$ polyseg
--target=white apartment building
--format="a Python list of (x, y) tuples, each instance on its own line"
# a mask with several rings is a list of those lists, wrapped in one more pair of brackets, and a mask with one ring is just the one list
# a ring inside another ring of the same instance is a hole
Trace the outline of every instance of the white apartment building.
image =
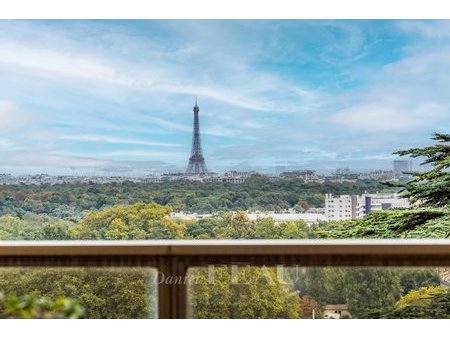
[(366, 215), (374, 211), (383, 210), (394, 208), (408, 208), (410, 205), (408, 199), (400, 198), (395, 194), (391, 193), (387, 194), (377, 193), (375, 194), (351, 195), (345, 195), (335, 196), (331, 194), (326, 194), (325, 199), (325, 216), (328, 221), (333, 221), (350, 220), (364, 217)]
[(359, 215), (364, 213), (363, 206), (363, 200), (361, 197), (354, 195), (345, 195), (335, 196), (331, 194), (326, 194), (325, 199), (325, 216), (328, 221), (332, 221), (349, 220), (363, 217)]

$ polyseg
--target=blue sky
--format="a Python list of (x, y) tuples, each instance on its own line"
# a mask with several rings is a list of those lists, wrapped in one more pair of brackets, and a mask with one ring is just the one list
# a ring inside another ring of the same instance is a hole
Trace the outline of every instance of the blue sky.
[(391, 168), (394, 150), (430, 144), (429, 138), (433, 132), (450, 132), (450, 21), (364, 21), (352, 20), (330, 21), (233, 21), (198, 20), (176, 21), (165, 20), (71, 21), (15, 21), (1, 20), (0, 28), (0, 172), (84, 174), (184, 171), (190, 154), (194, 98), (198, 95), (203, 147), (207, 165), (211, 170), (248, 169), (271, 171), (277, 166), (289, 168), (313, 168), (326, 172), (340, 166), (359, 170)]

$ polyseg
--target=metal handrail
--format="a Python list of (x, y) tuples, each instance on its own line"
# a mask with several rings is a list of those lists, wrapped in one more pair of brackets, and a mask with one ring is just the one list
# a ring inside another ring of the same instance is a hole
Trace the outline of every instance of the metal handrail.
[[(181, 240), (119, 241), (0, 241), (0, 266), (148, 266), (155, 267), (166, 276), (173, 276), (182, 280), (186, 277), (188, 268), (213, 264), (280, 265), (325, 266), (450, 266), (450, 240), (404, 239), (400, 240)], [(186, 318), (186, 287), (185, 283), (169, 284), (162, 283), (158, 285), (159, 318)]]
[(366, 254), (381, 255), (389, 254), (404, 255), (412, 254), (423, 256), (438, 254), (450, 254), (450, 239), (364, 239), (318, 240), (311, 239), (305, 240), (286, 240), (281, 240), (94, 240), (80, 241), (76, 240), (58, 241), (0, 241), (0, 256), (54, 256), (59, 255), (63, 256), (84, 255), (178, 255), (182, 254), (189, 255), (222, 255), (226, 256), (243, 254), (268, 255), (291, 255), (304, 254), (309, 255), (313, 254), (318, 255), (326, 254), (331, 255)]

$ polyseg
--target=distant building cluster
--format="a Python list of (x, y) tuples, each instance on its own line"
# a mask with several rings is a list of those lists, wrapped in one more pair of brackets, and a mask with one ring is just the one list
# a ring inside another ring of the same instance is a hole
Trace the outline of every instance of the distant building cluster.
[(373, 194), (351, 195), (345, 195), (335, 196), (331, 194), (326, 194), (325, 199), (325, 217), (327, 221), (337, 221), (357, 219), (365, 216), (374, 211), (391, 209), (392, 208), (409, 208), (410, 206), (408, 199), (403, 198), (399, 198), (397, 194), (391, 193), (377, 193)]
[(28, 175), (19, 175), (17, 176), (9, 174), (0, 174), (0, 185), (49, 185), (65, 184), (84, 183), (106, 184), (107, 183), (130, 181), (137, 183), (147, 183), (149, 179), (145, 176), (140, 177), (124, 176), (73, 176), (67, 175), (55, 176), (46, 174)]
[(116, 182), (117, 183), (128, 181), (136, 183), (163, 183), (171, 181), (182, 180), (202, 182), (219, 182), (233, 184), (240, 184), (245, 182), (251, 176), (258, 173), (254, 171), (229, 171), (222, 174), (212, 173), (208, 173), (203, 175), (199, 175), (182, 173), (168, 173), (160, 175), (153, 175), (131, 176), (126, 175), (108, 176), (93, 176), (87, 175), (81, 176), (59, 175), (55, 176), (46, 174), (26, 175), (22, 175), (0, 174), (0, 185), (42, 185), (46, 184), (51, 185), (70, 183), (90, 183), (103, 184)]
[(395, 176), (394, 171), (390, 170), (378, 170), (374, 171), (371, 171), (367, 173), (363, 173), (359, 174), (359, 179), (361, 180), (365, 180), (386, 181), (390, 181), (395, 180)]
[(0, 185), (13, 185), (17, 184), (34, 185), (50, 184), (51, 185), (69, 183), (91, 183), (104, 184), (108, 183), (129, 181), (137, 183), (163, 183), (171, 181), (182, 180), (207, 183), (216, 182), (232, 184), (242, 184), (253, 175), (263, 175), (273, 180), (286, 179), (300, 179), (307, 183), (355, 183), (361, 180), (386, 181), (395, 181), (408, 179), (408, 176), (402, 176), (396, 177), (393, 171), (375, 171), (367, 173), (356, 173), (341, 175), (319, 175), (313, 170), (303, 170), (287, 171), (283, 172), (278, 175), (262, 174), (255, 171), (240, 171), (232, 170), (221, 174), (210, 172), (201, 175), (195, 174), (189, 174), (180, 172), (166, 173), (159, 175), (143, 175), (139, 176), (121, 175), (108, 176), (104, 175), (50, 175), (46, 174), (26, 175), (22, 175), (0, 174)]
[(184, 173), (170, 173), (159, 175), (145, 175), (139, 176), (119, 175), (113, 176), (79, 175), (50, 175), (46, 174), (26, 175), (22, 175), (0, 174), (0, 185), (44, 185), (46, 184), (51, 185), (71, 183), (87, 183), (104, 184), (116, 182), (117, 183), (128, 181), (136, 183), (162, 183), (177, 180), (184, 180), (204, 182), (224, 182), (236, 184), (242, 183), (255, 172), (230, 172), (222, 175), (213, 174), (199, 175), (187, 175)]
[(281, 178), (297, 178), (302, 179), (305, 183), (318, 181), (318, 177), (315, 171), (313, 170), (296, 170), (294, 171), (285, 171), (279, 174), (280, 179)]
[(253, 175), (258, 174), (257, 172), (253, 171), (236, 171), (228, 171), (222, 174), (210, 172), (203, 174), (199, 175), (195, 174), (179, 173), (169, 173), (163, 174), (159, 176), (148, 176), (146, 180), (152, 183), (161, 183), (170, 181), (181, 180), (203, 182), (207, 183), (216, 182), (235, 184), (240, 184), (245, 182), (249, 178)]
[[(264, 174), (253, 171), (245, 171), (233, 170), (225, 172), (221, 174), (209, 171), (202, 171), (188, 170), (185, 172), (176, 172), (159, 174), (134, 176), (126, 175), (116, 175), (112, 176), (100, 175), (57, 175), (55, 176), (46, 174), (26, 175), (22, 175), (0, 174), (0, 185), (12, 185), (16, 184), (35, 185), (49, 184), (51, 185), (69, 183), (96, 183), (100, 184), (129, 181), (139, 183), (163, 183), (171, 181), (180, 180), (192, 181), (209, 183), (216, 182), (232, 184), (242, 184), (253, 175), (263, 175), (273, 180), (284, 179), (300, 179), (307, 183), (355, 183), (361, 180), (368, 181), (406, 181), (410, 179), (412, 171), (412, 164), (411, 160), (395, 160), (393, 163), (393, 170), (377, 170), (363, 173), (357, 172), (353, 172), (348, 168), (338, 168), (333, 174), (319, 174), (314, 170), (293, 170), (289, 171), (283, 166), (277, 166), (275, 174)], [(194, 168), (206, 167), (202, 156), (199, 163), (195, 162), (201, 154), (195, 153), (201, 150), (198, 137), (194, 134), (194, 147), (193, 151), (196, 155), (190, 161)], [(195, 124), (198, 128), (198, 119)]]

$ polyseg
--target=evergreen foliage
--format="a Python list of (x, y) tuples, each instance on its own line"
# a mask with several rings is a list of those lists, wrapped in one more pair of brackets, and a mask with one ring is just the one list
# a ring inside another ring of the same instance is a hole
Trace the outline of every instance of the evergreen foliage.
[(445, 238), (450, 233), (450, 208), (422, 208), (413, 209), (395, 209), (379, 211), (374, 212), (360, 219), (349, 221), (323, 222), (313, 228), (314, 233), (312, 234), (315, 238), (332, 239), (358, 238)]
[(369, 318), (392, 319), (450, 319), (450, 290), (446, 292), (439, 292), (436, 294), (432, 295), (427, 299), (428, 305), (424, 307), (422, 303), (409, 305), (404, 307), (391, 307), (375, 309), (368, 309), (361, 312), (359, 318)]
[(450, 134), (436, 134), (431, 138), (439, 143), (423, 148), (413, 148), (396, 152), (399, 156), (422, 157), (426, 158), (421, 165), (431, 165), (431, 169), (424, 172), (415, 172), (411, 173), (413, 179), (405, 183), (389, 184), (392, 186), (402, 187), (403, 191), (403, 196), (409, 198), (412, 202), (417, 202), (423, 206), (432, 207), (448, 207), (450, 204)]
[(404, 308), (408, 306), (423, 307), (427, 307), (431, 306), (432, 301), (433, 297), (434, 297), (440, 294), (444, 294), (450, 291), (447, 287), (435, 286), (425, 286), (412, 290), (405, 295), (401, 297), (399, 301), (396, 302), (395, 307), (400, 309)]

